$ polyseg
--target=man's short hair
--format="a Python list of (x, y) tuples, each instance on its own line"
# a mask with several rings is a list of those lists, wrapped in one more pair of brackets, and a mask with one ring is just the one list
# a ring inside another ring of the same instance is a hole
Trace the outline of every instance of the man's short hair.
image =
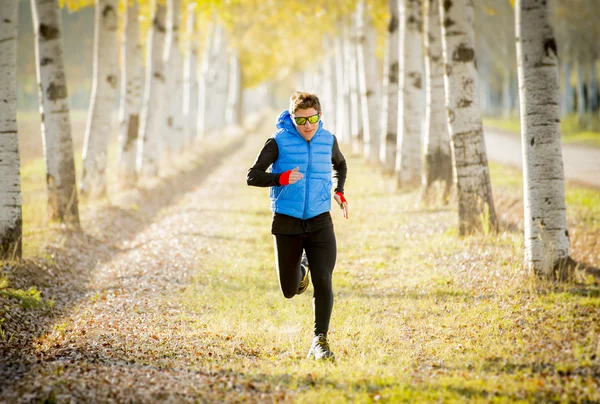
[(314, 94), (298, 91), (296, 91), (291, 94), (289, 101), (289, 110), (290, 114), (294, 114), (297, 110), (301, 109), (305, 109), (314, 108), (317, 112), (321, 112), (321, 106), (318, 97)]

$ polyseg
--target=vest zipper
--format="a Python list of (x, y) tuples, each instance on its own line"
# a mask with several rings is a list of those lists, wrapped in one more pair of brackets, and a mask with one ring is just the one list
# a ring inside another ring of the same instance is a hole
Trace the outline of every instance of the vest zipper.
[(308, 196), (309, 178), (310, 174), (311, 156), (311, 150), (310, 143), (311, 142), (307, 141), (308, 151), (308, 164), (306, 172), (306, 176), (305, 197), (305, 202), (304, 207), (303, 220), (306, 220), (308, 204)]

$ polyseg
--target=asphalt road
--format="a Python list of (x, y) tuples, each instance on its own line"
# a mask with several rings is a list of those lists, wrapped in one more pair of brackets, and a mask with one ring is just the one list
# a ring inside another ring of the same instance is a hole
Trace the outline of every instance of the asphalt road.
[[(600, 149), (583, 146), (567, 144), (563, 146), (563, 157), (565, 177), (566, 179), (583, 183), (592, 186), (596, 188), (600, 188)], [(521, 140), (519, 136), (512, 134), (506, 133), (493, 129), (485, 128), (484, 132), (488, 159), (497, 162), (517, 167), (522, 169), (522, 163)]]

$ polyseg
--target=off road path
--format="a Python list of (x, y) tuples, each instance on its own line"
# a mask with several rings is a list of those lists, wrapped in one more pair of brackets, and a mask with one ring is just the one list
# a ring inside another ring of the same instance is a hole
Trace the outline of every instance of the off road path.
[[(220, 242), (236, 243), (236, 240), (223, 240), (219, 235), (228, 224), (220, 220), (220, 211), (226, 210), (245, 180), (245, 171), (252, 161), (251, 152), (259, 149), (246, 144), (246, 133), (237, 132), (220, 142), (208, 141), (199, 151), (199, 155), (180, 164), (182, 172), (149, 185), (149, 190), (122, 194), (84, 213), (82, 228), (94, 227), (93, 234), (66, 233), (59, 243), (48, 247), (56, 264), (45, 268), (50, 274), (35, 274), (46, 283), (46, 294), (58, 296), (55, 310), (59, 315), (46, 320), (45, 327), (37, 327), (38, 335), (13, 344), (13, 351), (0, 362), (0, 402), (36, 401), (63, 402), (103, 402), (113, 400), (120, 402), (211, 401), (254, 401), (264, 399), (267, 389), (261, 389), (261, 380), (254, 383), (219, 366), (216, 370), (196, 366), (198, 359), (211, 356), (209, 345), (220, 345), (225, 341), (219, 336), (211, 337), (212, 331), (204, 326), (196, 327), (198, 313), (182, 306), (181, 297), (204, 258)], [(24, 313), (24, 330), (35, 321)], [(285, 394), (270, 391), (270, 399), (284, 398)], [(268, 233), (269, 217), (265, 211), (264, 224)]]
[[(594, 147), (568, 144), (563, 144), (563, 158), (565, 179), (570, 180), (591, 186), (596, 188), (600, 188), (600, 149)], [(498, 130), (486, 128), (485, 133), (486, 146), (489, 159), (504, 164), (510, 165), (518, 168), (522, 168), (522, 163), (521, 140), (519, 136)]]

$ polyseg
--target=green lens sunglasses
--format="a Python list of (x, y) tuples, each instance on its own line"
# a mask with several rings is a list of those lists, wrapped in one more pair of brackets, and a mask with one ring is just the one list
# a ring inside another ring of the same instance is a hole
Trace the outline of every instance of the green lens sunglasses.
[(297, 125), (304, 125), (307, 121), (312, 124), (314, 124), (318, 122), (320, 118), (319, 115), (320, 114), (316, 114), (308, 117), (294, 117), (294, 120)]

